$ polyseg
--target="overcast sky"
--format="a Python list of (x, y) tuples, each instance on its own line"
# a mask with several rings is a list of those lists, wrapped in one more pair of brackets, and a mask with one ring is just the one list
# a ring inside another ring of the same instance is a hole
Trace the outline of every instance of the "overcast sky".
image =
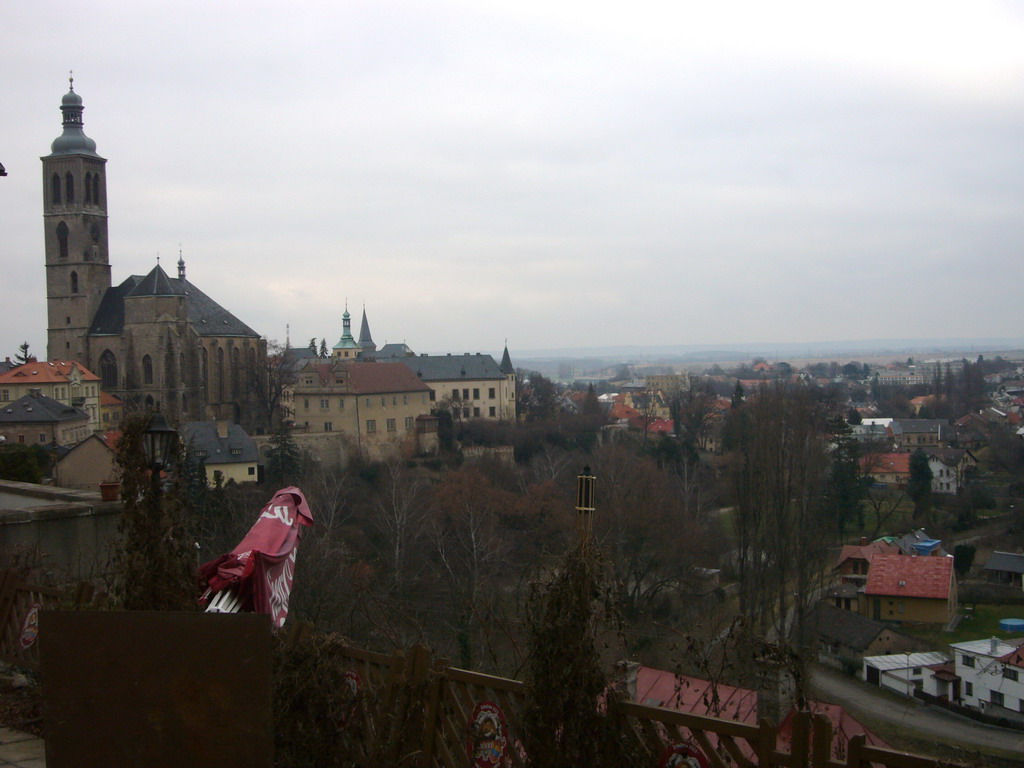
[(6, 3), (2, 9), (0, 159), (10, 175), (0, 180), (0, 358), (24, 340), (45, 355), (46, 331), (40, 158), (61, 131), (59, 106), (70, 68), (85, 105), (85, 130), (108, 161), (109, 228), (114, 281), (151, 270), (158, 255), (171, 273), (181, 244), (190, 280), (266, 337), (305, 345), (311, 336), (337, 342), (346, 297), (356, 326), (364, 302), (376, 343), (404, 341), (418, 351), (499, 351), (506, 337), (511, 350), (614, 344), (687, 344), (925, 337), (1020, 337), (1024, 186), (1024, 6), (1016, 2), (631, 3), (498, 1), (364, 2), (78, 2)]

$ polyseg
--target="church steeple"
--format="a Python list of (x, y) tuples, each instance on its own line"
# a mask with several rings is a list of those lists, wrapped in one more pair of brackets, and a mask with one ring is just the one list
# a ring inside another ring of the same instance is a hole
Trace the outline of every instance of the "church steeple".
[(376, 352), (376, 345), (373, 341), (371, 335), (365, 308), (364, 306), (362, 314), (361, 328), (358, 343), (364, 352)]
[(95, 369), (97, 361), (90, 361), (85, 337), (106, 290), (110, 288), (110, 269), (107, 242), (107, 226), (105, 160), (96, 153), (96, 143), (84, 134), (82, 117), (83, 103), (70, 78), (70, 90), (62, 97), (61, 105), (63, 134), (51, 143), (51, 154), (43, 157), (44, 232), (48, 324), (48, 358), (75, 359), (88, 368)]
[(353, 337), (351, 331), (351, 318), (346, 306), (343, 316), (343, 333), (338, 343), (333, 348), (334, 357), (346, 359), (353, 359), (357, 358), (362, 350), (359, 345)]

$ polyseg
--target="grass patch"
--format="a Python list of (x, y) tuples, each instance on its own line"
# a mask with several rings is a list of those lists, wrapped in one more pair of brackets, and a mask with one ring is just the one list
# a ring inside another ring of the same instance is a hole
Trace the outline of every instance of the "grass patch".
[(1019, 633), (1006, 632), (999, 629), (999, 620), (1006, 618), (1024, 618), (1024, 605), (977, 604), (973, 611), (967, 610), (965, 606), (960, 606), (959, 611), (964, 617), (954, 632), (948, 633), (937, 627), (917, 627), (903, 626), (900, 631), (926, 641), (936, 650), (943, 650), (949, 644), (996, 637), (1007, 640), (1022, 639)]

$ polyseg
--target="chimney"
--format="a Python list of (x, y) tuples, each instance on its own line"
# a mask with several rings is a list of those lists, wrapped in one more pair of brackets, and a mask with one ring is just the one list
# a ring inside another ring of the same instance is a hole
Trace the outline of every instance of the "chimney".
[(229, 422), (226, 420), (217, 420), (216, 425), (217, 431), (217, 435), (219, 439), (227, 439), (228, 437)]
[(1000, 642), (998, 638), (993, 636), (990, 640), (990, 651), (993, 656), (998, 652), (999, 641)]
[(41, 388), (29, 388), (29, 395), (34, 398), (41, 397)]
[(861, 538), (860, 536), (860, 546), (865, 546), (868, 544), (868, 540), (866, 536), (862, 536)]
[(776, 660), (762, 659), (758, 663), (758, 682), (756, 691), (757, 703), (757, 715), (759, 719), (764, 718), (776, 729), (780, 726), (796, 703), (796, 694), (795, 683), (792, 673), (785, 669)]

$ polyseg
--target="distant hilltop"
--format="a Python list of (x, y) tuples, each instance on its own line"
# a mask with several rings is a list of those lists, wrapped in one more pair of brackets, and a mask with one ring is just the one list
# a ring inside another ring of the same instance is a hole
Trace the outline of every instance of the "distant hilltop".
[(523, 349), (516, 352), (523, 363), (527, 359), (546, 360), (563, 359), (612, 358), (624, 360), (640, 359), (652, 361), (706, 362), (710, 363), (764, 357), (776, 360), (799, 357), (844, 357), (892, 355), (903, 356), (960, 356), (975, 358), (979, 354), (1001, 354), (1006, 357), (1024, 355), (1024, 337), (990, 337), (984, 338), (874, 339), (807, 342), (762, 342), (719, 344), (624, 345), (600, 347), (569, 347), (549, 349)]

